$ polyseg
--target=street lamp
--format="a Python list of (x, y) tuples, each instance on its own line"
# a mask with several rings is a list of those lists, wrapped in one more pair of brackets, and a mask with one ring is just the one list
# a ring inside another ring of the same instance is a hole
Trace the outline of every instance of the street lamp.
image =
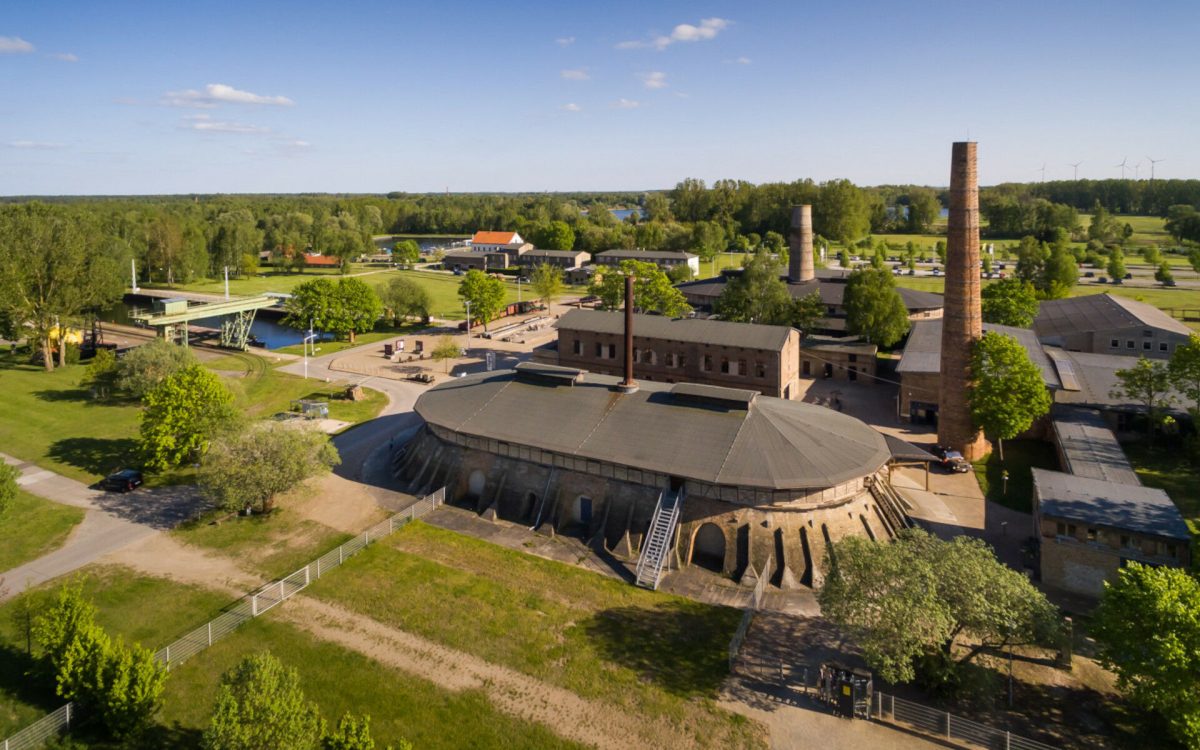
[(308, 358), (309, 346), (312, 345), (313, 349), (313, 354), (315, 357), (315, 336), (312, 326), (312, 322), (310, 319), (310, 326), (308, 331), (308, 335), (303, 338), (304, 373), (304, 379), (308, 379)]

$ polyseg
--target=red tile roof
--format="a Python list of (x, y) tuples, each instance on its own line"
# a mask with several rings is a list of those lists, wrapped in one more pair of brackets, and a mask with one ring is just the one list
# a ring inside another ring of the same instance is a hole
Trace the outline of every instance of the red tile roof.
[(305, 253), (304, 257), (307, 266), (337, 266), (341, 263), (340, 259), (335, 256), (329, 256), (310, 254)]
[(499, 245), (509, 244), (515, 241), (516, 232), (492, 231), (477, 231), (472, 238), (472, 244)]

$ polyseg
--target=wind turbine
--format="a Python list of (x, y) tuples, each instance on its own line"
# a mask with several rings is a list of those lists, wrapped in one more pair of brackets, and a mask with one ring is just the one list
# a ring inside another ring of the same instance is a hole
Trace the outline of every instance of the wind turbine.
[(1114, 166), (1114, 168), (1121, 168), (1122, 179), (1126, 179), (1125, 178), (1127, 167), (1127, 157), (1125, 157), (1122, 162)]
[(1164, 159), (1160, 159), (1156, 160), (1152, 158), (1147, 156), (1146, 158), (1150, 163), (1151, 167), (1151, 171), (1150, 180), (1153, 181), (1154, 179), (1154, 175), (1155, 165), (1160, 162), (1164, 161)]
[(1044, 182), (1045, 176), (1046, 164), (1044, 161), (1043, 164), (1039, 171), (1040, 171), (1041, 175), (1041, 182)]
[(1074, 170), (1074, 180), (1077, 181), (1078, 179), (1078, 168), (1083, 162), (1083, 161), (1067, 165), (1072, 166)]
[(1135, 181), (1140, 180), (1140, 167), (1141, 163), (1140, 161), (1134, 165), (1135, 173)]

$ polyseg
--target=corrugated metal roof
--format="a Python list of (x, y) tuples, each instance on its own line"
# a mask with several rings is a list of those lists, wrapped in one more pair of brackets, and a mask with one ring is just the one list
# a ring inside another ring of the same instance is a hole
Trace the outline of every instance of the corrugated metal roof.
[(652, 263), (655, 259), (670, 260), (685, 260), (699, 256), (681, 251), (659, 251), (616, 249), (610, 249), (596, 253), (595, 257), (599, 262), (608, 259), (626, 259), (641, 260)]
[[(743, 323), (697, 318), (672, 318), (657, 315), (634, 314), (634, 334), (636, 338), (696, 343), (779, 352), (795, 330), (790, 327)], [(624, 313), (617, 311), (598, 311), (574, 309), (564, 314), (555, 324), (560, 331), (581, 331), (619, 335), (624, 334)]]
[(1187, 326), (1151, 305), (1121, 296), (1105, 293), (1042, 302), (1032, 327), (1039, 337), (1046, 338), (1095, 331), (1101, 331), (1142, 326), (1161, 329), (1186, 336), (1192, 332)]
[[(897, 373), (923, 374), (940, 373), (942, 319), (914, 322), (900, 360), (896, 369)], [(1027, 329), (984, 323), (983, 330), (1012, 336), (1025, 348), (1031, 360), (1039, 369), (1047, 386), (1057, 388), (1061, 385), (1057, 372), (1038, 339), (1031, 330)]]
[(521, 257), (525, 258), (534, 257), (574, 258), (588, 255), (583, 251), (540, 249), (535, 248), (522, 253)]
[(1128, 485), (1141, 485), (1140, 481), (1116, 438), (1099, 412), (1095, 410), (1075, 407), (1056, 407), (1053, 413), (1052, 423), (1057, 442), (1062, 449), (1066, 464), (1065, 469), (1073, 475)]
[[(1078, 390), (1060, 390), (1055, 393), (1055, 402), (1060, 403), (1094, 407), (1129, 412), (1144, 412), (1142, 404), (1134, 400), (1114, 394), (1120, 384), (1115, 372), (1133, 367), (1137, 360), (1128, 356), (1067, 351), (1054, 349), (1055, 357), (1071, 362), (1071, 371)], [(1178, 392), (1174, 392), (1176, 399), (1170, 410), (1182, 413), (1188, 403)], [(1052, 347), (1045, 347), (1048, 352)]]
[[(804, 297), (814, 292), (819, 294), (823, 303), (828, 306), (842, 306), (846, 287), (846, 278), (834, 272), (823, 274), (819, 271), (816, 279), (804, 282), (791, 282), (785, 277), (780, 277), (786, 284), (789, 294), (794, 298)], [(724, 272), (721, 276), (682, 283), (676, 285), (684, 294), (700, 298), (716, 298), (722, 293), (730, 278), (738, 275), (738, 271)], [(944, 300), (942, 295), (897, 286), (896, 288), (909, 312), (935, 310), (944, 307)]]
[(1040, 513), (1045, 516), (1188, 541), (1192, 538), (1189, 529), (1178, 509), (1163, 490), (1137, 485), (1130, 485), (1083, 477), (1033, 467), (1032, 471), (1034, 488)]
[(830, 487), (874, 472), (891, 456), (882, 435), (857, 419), (821, 406), (757, 395), (747, 408), (732, 408), (675, 398), (669, 385), (643, 382), (635, 393), (622, 395), (616, 389), (619, 378), (588, 373), (580, 383), (558, 386), (521, 381), (511, 369), (468, 376), (443, 383), (420, 396), (414, 409), (426, 421), (461, 433), (718, 484), (771, 489), (810, 489)]

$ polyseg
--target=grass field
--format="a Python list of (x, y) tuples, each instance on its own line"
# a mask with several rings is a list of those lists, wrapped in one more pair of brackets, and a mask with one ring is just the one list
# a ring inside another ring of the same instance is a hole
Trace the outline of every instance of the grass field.
[[(1200, 308), (1200, 289), (1155, 287), (1151, 288), (1120, 285), (1078, 284), (1071, 291), (1070, 296), (1083, 296), (1093, 294), (1109, 293), (1145, 302), (1161, 309), (1168, 310), (1172, 308)], [(919, 277), (895, 276), (897, 286), (944, 294), (945, 277)], [(981, 283), (985, 286), (992, 282), (984, 279)]]
[[(160, 579), (143, 577), (121, 567), (90, 567), (79, 573), (84, 585), (84, 593), (98, 607), (97, 622), (111, 634), (157, 649), (181, 634), (208, 620), (229, 602), (224, 596)], [(15, 615), (23, 601), (39, 602), (56, 589), (56, 585), (49, 585), (0, 604), (0, 738), (5, 736), (62, 705), (63, 701), (54, 695), (52, 680), (31, 672), (33, 663), (27, 653), (25, 636)]]
[(5, 407), (0, 417), (0, 449), (9, 454), (80, 481), (91, 483), (124, 462), (134, 451), (140, 409), (135, 402), (100, 403), (91, 398), (89, 393), (78, 385), (84, 370), (83, 366), (70, 366), (47, 373), (39, 366), (24, 364), (8, 354), (0, 355), (0, 391), (5, 395)]
[(705, 744), (717, 747), (756, 745), (755, 731), (742, 720), (720, 710), (711, 702), (727, 671), (727, 644), (741, 617), (738, 611), (647, 591), (593, 573), (510, 550), (417, 522), (357, 556), (335, 575), (319, 580), (310, 592), (388, 624), (525, 673), (622, 710), (667, 717)]
[(83, 520), (85, 510), (78, 508), (59, 504), (19, 490), (13, 504), (0, 518), (0, 572), (6, 571), (58, 548), (66, 539), (75, 526)]
[(197, 657), (172, 671), (165, 694), (165, 706), (159, 717), (161, 728), (154, 744), (161, 747), (198, 748), (201, 731), (207, 725), (221, 674), (235, 666), (245, 655), (268, 650), (298, 672), (307, 698), (317, 703), (324, 719), (332, 725), (345, 712), (371, 716), (371, 733), (379, 749), (406, 738), (422, 750), (450, 750), (458, 748), (527, 748), (531, 750), (579, 748), (538, 725), (516, 719), (496, 711), (482, 689), (451, 693), (413, 675), (388, 668), (357, 653), (318, 640), (295, 628), (267, 617), (247, 624)]
[(305, 398), (326, 401), (329, 406), (329, 418), (355, 423), (374, 418), (387, 403), (387, 396), (379, 391), (364, 389), (366, 399), (354, 403), (344, 398), (344, 388), (324, 386), (323, 381), (309, 380), (274, 369), (266, 358), (253, 354), (236, 352), (206, 363), (210, 368), (227, 375), (225, 382), (234, 393), (237, 406), (242, 413), (254, 418), (264, 418), (279, 412), (289, 411), (293, 400)]
[[(1004, 443), (1004, 461), (1000, 460), (997, 449), (973, 464), (975, 475), (985, 496), (989, 500), (1021, 512), (1032, 513), (1032, 468), (1059, 470), (1057, 457), (1052, 446), (1046, 442), (1034, 440), (1011, 440)], [(1010, 474), (1007, 483), (1002, 480), (1005, 469)]]

